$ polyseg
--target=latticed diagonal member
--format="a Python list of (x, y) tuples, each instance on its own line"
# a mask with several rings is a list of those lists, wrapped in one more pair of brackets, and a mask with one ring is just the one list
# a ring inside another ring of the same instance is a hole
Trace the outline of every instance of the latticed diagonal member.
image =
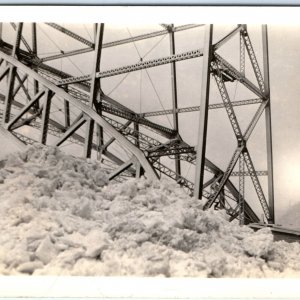
[[(228, 76), (225, 77), (223, 69), (225, 66), (224, 62), (220, 56), (216, 55), (214, 60), (211, 64), (211, 70), (216, 82), (219, 91), (236, 138), (238, 145), (219, 184), (210, 196), (204, 206), (204, 210), (210, 208), (217, 200), (226, 182), (229, 178), (240, 156), (245, 156), (245, 161), (258, 197), (265, 215), (268, 220), (270, 220), (270, 214), (268, 206), (262, 189), (248, 151), (246, 147), (246, 143), (259, 119), (268, 101), (268, 100), (263, 101), (251, 121), (244, 135), (242, 133), (227, 91), (224, 81), (228, 81)], [(239, 203), (236, 209), (236, 215), (240, 214), (242, 217), (242, 203)], [(244, 75), (239, 74), (237, 70), (230, 71), (233, 76), (240, 75), (239, 80)], [(239, 212), (238, 209), (239, 205), (241, 207)], [(263, 93), (264, 90), (260, 89)], [(240, 176), (244, 176), (242, 173)], [(243, 216), (242, 221), (243, 223)]]

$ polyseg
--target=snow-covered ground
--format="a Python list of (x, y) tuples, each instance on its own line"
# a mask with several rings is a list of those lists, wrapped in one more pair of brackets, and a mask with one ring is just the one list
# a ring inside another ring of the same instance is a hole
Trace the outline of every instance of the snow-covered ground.
[(181, 188), (169, 181), (149, 181), (145, 179), (133, 180), (120, 184), (108, 184), (107, 176), (98, 163), (68, 156), (55, 148), (47, 148), (35, 145), (22, 152), (9, 155), (0, 165), (0, 274), (62, 275), (155, 276), (173, 277), (178, 276), (218, 277), (300, 277), (300, 243), (273, 242), (273, 237), (267, 228), (254, 233), (248, 226), (241, 227), (235, 222), (228, 222), (224, 213), (216, 211), (202, 211), (199, 202), (187, 196)]

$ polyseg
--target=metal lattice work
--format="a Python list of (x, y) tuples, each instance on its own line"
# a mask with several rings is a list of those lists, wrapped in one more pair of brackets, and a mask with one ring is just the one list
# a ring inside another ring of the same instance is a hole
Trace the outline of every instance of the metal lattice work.
[[(213, 25), (193, 24), (183, 25), (165, 24), (157, 25), (155, 29), (134, 34), (126, 27), (129, 36), (123, 36), (118, 40), (111, 40), (109, 25), (94, 24), (87, 29), (86, 25), (70, 27), (55, 23), (35, 24), (11, 23), (3, 24), (0, 43), (0, 117), (2, 126), (26, 144), (39, 143), (61, 147), (73, 154), (79, 153), (88, 158), (98, 159), (109, 172), (109, 180), (121, 181), (129, 177), (169, 178), (177, 182), (192, 196), (198, 199), (205, 198), (204, 208), (225, 209), (232, 220), (239, 219), (241, 224), (259, 221), (257, 210), (258, 203), (268, 222), (274, 222), (271, 131), (267, 121), (267, 171), (256, 171), (254, 161), (247, 144), (263, 113), (270, 121), (270, 101), (268, 75), (268, 60), (266, 27), (263, 25), (263, 73), (256, 57), (255, 45), (251, 42), (247, 25), (238, 25), (224, 33), (217, 41), (213, 40)], [(208, 120), (213, 111), (223, 111), (227, 117), (213, 122), (221, 127), (229, 120), (234, 134), (236, 146), (230, 159), (225, 155), (220, 167), (214, 163), (214, 153), (208, 153), (206, 149)], [(182, 51), (177, 51), (179, 36), (204, 33), (204, 39), (195, 50), (187, 50), (187, 38)], [(140, 59), (134, 63), (112, 56), (117, 47), (128, 47), (117, 53), (134, 51)], [(126, 85), (126, 81), (130, 74), (140, 74), (139, 104), (133, 105), (135, 99), (133, 79)], [(240, 122), (238, 111), (249, 106), (256, 110), (247, 125)], [(192, 94), (181, 90), (186, 77), (189, 85), (202, 80), (201, 93), (197, 90)], [(193, 60), (202, 71), (202, 77), (189, 77), (189, 69), (182, 67)], [(232, 85), (238, 85), (253, 94), (236, 99), (232, 95)], [(238, 66), (222, 52), (222, 48), (232, 42), (232, 51), (238, 59)], [(194, 116), (200, 112), (199, 127), (182, 121), (181, 116)], [(156, 99), (151, 98), (150, 92), (142, 93), (142, 80), (145, 75)], [(258, 176), (268, 176), (269, 199), (267, 199)], [(255, 194), (247, 193), (246, 176), (251, 178)], [(165, 79), (164, 90), (170, 89), (169, 95), (162, 96), (158, 87)], [(116, 93), (122, 85), (127, 87), (128, 98)], [(148, 109), (142, 110), (142, 101), (148, 105)], [(193, 130), (193, 143), (187, 133)], [(249, 68), (254, 75), (254, 79), (248, 76)], [(198, 99), (192, 106), (190, 97)], [(150, 73), (159, 70), (155, 77)], [(248, 201), (247, 197), (259, 199)], [(210, 83), (210, 76), (216, 80)], [(116, 58), (116, 63), (108, 63)], [(215, 93), (211, 87), (215, 83)], [(168, 46), (169, 52), (163, 51)], [(236, 168), (238, 159), (241, 163)], [(141, 54), (142, 47), (146, 52)], [(219, 97), (222, 101), (214, 101)], [(248, 170), (244, 171), (244, 163)], [(234, 182), (238, 176), (239, 182)]]

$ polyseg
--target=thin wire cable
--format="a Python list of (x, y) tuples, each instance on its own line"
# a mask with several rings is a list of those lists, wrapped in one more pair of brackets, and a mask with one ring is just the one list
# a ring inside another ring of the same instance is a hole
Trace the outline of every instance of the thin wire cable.
[(93, 39), (88, 30), (85, 24), (83, 24), (84, 28), (87, 33), (89, 37), (91, 42), (93, 42)]
[[(63, 50), (61, 49), (60, 48), (56, 42), (42, 29), (40, 25), (39, 27), (40, 29), (53, 44), (57, 47), (61, 54), (62, 52), (63, 54)], [(84, 75), (83, 73), (78, 67), (72, 60), (71, 58), (67, 56), (66, 58), (70, 61), (73, 66), (82, 74), (80, 75)]]
[[(123, 77), (109, 93), (107, 94), (108, 96), (114, 92), (123, 82), (128, 76), (131, 73), (126, 73)], [(167, 35), (168, 34), (166, 34), (146, 53), (144, 55), (142, 58), (143, 59), (153, 51)]]
[(111, 91), (107, 94), (108, 96), (114, 92), (122, 83), (129, 75), (131, 73), (126, 73), (126, 74), (116, 85)]
[(56, 47), (60, 52), (61, 54), (61, 50), (57, 43), (53, 40), (51, 38), (39, 24), (36, 25), (39, 27), (39, 28), (43, 33)]
[[(149, 73), (147, 69), (145, 69), (146, 72), (151, 84), (158, 99), (160, 103), (160, 104), (164, 111), (166, 111), (166, 109), (165, 109), (163, 104), (162, 103), (161, 98), (160, 98), (158, 93), (151, 78)], [(140, 59), (141, 61), (142, 59), (142, 57), (134, 41), (133, 42), (134, 46), (138, 55)], [(165, 115), (171, 127), (171, 128), (175, 129), (174, 128), (167, 114)], [(132, 38), (132, 36), (129, 29), (127, 27), (127, 30), (131, 38)]]
[[(154, 91), (156, 95), (158, 100), (159, 100), (160, 104), (163, 109), (163, 111), (167, 111), (166, 110), (158, 93), (151, 78), (149, 73), (147, 69), (145, 69), (147, 75), (149, 79)], [(173, 125), (170, 120), (167, 114), (165, 114), (166, 117), (170, 125), (170, 127), (174, 129)]]
[[(135, 42), (133, 40), (133, 44), (135, 48), (140, 59), (142, 59), (142, 57), (137, 47)], [(128, 27), (126, 28), (130, 36), (131, 39), (132, 37), (131, 32), (130, 31)]]
[(149, 51), (145, 53), (143, 57), (142, 56), (143, 59), (153, 51), (162, 41), (167, 35), (166, 33), (163, 37), (162, 35), (162, 38), (155, 44), (154, 45)]

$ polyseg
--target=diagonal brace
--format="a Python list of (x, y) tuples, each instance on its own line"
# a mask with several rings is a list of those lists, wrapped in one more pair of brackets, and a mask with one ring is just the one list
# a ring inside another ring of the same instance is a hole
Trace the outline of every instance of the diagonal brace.
[(65, 141), (76, 131), (86, 122), (86, 120), (82, 115), (81, 118), (73, 123), (64, 134), (55, 144), (55, 146), (59, 146), (60, 145)]
[(45, 90), (42, 90), (28, 103), (14, 119), (7, 124), (7, 129), (10, 130), (15, 123), (26, 113), (27, 113), (34, 104), (45, 94)]
[(131, 166), (135, 163), (136, 159), (134, 156), (132, 158), (124, 163), (112, 172), (109, 176), (109, 180), (112, 180), (123, 172), (125, 171)]

